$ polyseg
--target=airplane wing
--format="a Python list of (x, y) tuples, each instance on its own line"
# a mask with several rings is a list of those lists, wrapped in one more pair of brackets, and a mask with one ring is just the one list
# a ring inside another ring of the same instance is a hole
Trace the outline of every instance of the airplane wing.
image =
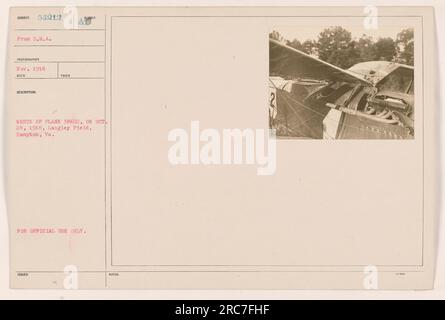
[(291, 77), (294, 78), (304, 78), (331, 81), (339, 81), (353, 83), (362, 83), (368, 85), (373, 85), (370, 81), (366, 80), (363, 76), (348, 70), (344, 70), (340, 68), (316, 58), (298, 50), (281, 43), (273, 39), (269, 39), (270, 68), (269, 73), (272, 76), (279, 76), (285, 78)]

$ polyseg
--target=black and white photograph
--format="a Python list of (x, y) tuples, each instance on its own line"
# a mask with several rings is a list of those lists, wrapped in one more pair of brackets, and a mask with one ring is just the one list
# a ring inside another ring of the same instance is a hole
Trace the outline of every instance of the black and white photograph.
[(445, 71), (445, 0), (312, 1), (168, 1), (164, 4), (150, 0), (132, 4), (101, 0), (45, 1), (34, 4), (17, 0), (0, 1), (2, 39), (0, 45), (1, 144), (0, 201), (0, 300), (154, 300), (143, 312), (151, 319), (285, 319), (302, 314), (296, 302), (303, 300), (444, 300), (445, 290), (444, 182), (445, 137), (443, 103)]
[(276, 130), (277, 138), (288, 139), (413, 139), (415, 134), (414, 77), (414, 29), (409, 27), (383, 27), (369, 32), (364, 28), (356, 28), (337, 26), (307, 28), (286, 26), (273, 28), (269, 35), (269, 85), (270, 89), (269, 112), (269, 127)]

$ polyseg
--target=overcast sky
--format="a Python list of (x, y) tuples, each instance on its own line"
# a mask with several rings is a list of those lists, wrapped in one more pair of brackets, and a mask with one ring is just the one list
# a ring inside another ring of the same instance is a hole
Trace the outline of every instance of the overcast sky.
[[(331, 25), (327, 26), (319, 26), (315, 27), (297, 26), (299, 27), (291, 26), (280, 26), (272, 29), (279, 32), (286, 40), (291, 40), (296, 39), (302, 42), (309, 40), (318, 40), (318, 34), (325, 29), (333, 26)], [(383, 37), (389, 37), (395, 40), (399, 32), (404, 29), (409, 28), (409, 26), (404, 27), (398, 26), (389, 26), (381, 27), (377, 29), (372, 29), (368, 30), (364, 28), (353, 27), (349, 26), (344, 26), (345, 29), (351, 32), (353, 38), (360, 38), (364, 34), (371, 36), (376, 39)]]

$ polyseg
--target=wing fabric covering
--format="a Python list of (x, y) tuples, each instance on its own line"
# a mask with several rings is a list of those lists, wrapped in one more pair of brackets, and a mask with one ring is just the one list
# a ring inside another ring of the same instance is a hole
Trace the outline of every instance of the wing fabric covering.
[(330, 81), (335, 82), (340, 81), (345, 82), (371, 84), (361, 76), (347, 70), (344, 70), (305, 53), (285, 45), (270, 38), (269, 43), (269, 57), (270, 61), (269, 70), (271, 76), (276, 75), (286, 78), (304, 78)]
[(296, 137), (314, 139), (323, 139), (323, 120), (329, 112), (330, 108), (325, 106), (309, 106), (304, 103), (297, 100), (294, 95), (284, 90), (277, 89), (277, 100), (278, 110), (276, 118), (277, 128), (277, 135), (283, 137)]

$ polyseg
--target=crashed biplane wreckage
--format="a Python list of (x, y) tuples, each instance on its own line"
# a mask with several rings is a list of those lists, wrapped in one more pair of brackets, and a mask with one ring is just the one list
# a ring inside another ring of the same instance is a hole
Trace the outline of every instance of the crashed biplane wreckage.
[(269, 116), (270, 127), (277, 130), (277, 136), (283, 138), (336, 139), (412, 139), (414, 135), (414, 67), (383, 61), (375, 61), (359, 63), (346, 71), (270, 38), (269, 42), (270, 66), (270, 85), (271, 90)]

